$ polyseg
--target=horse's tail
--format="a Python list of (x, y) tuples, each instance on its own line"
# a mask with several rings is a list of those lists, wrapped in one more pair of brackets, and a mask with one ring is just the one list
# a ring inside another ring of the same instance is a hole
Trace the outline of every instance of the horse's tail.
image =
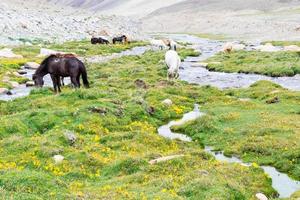
[(88, 80), (87, 73), (85, 66), (82, 64), (81, 68), (81, 72), (83, 83), (86, 88), (89, 88), (89, 84)]

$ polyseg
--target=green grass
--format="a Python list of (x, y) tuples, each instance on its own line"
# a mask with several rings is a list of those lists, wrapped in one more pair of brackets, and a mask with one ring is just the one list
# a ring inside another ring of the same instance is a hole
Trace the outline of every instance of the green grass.
[[(27, 79), (18, 77), (12, 74), (15, 72), (23, 65), (28, 62), (35, 62), (40, 63), (43, 59), (35, 57), (39, 54), (41, 48), (48, 48), (53, 50), (65, 52), (70, 53), (74, 53), (80, 56), (106, 55), (114, 53), (118, 53), (125, 50), (130, 49), (134, 47), (148, 45), (144, 42), (138, 42), (134, 41), (127, 45), (120, 44), (112, 45), (94, 45), (90, 44), (90, 41), (85, 40), (83, 41), (78, 41), (66, 42), (62, 44), (42, 44), (41, 46), (35, 45), (28, 46), (24, 45), (23, 46), (11, 47), (15, 53), (24, 57), (25, 58), (19, 59), (0, 59), (0, 87), (11, 88), (12, 86), (8, 83), (2, 81), (4, 76), (8, 76), (12, 81), (16, 81), (19, 83), (23, 83), (27, 81)], [(8, 72), (11, 74), (6, 74)]]
[(300, 41), (268, 41), (264, 42), (264, 44), (269, 43), (273, 44), (275, 46), (284, 46), (295, 45), (300, 46)]
[[(210, 145), (225, 151), (225, 155), (236, 155), (242, 158), (246, 162), (254, 162), (263, 165), (271, 165), (282, 171), (287, 173), (298, 180), (300, 180), (300, 161), (299, 157), (300, 149), (300, 129), (299, 125), (300, 115), (300, 92), (291, 92), (268, 82), (262, 81), (252, 85), (249, 89), (231, 90), (226, 91), (225, 94), (210, 99), (209, 103), (203, 106), (202, 110), (208, 114), (194, 122), (181, 127), (173, 127), (175, 131), (186, 133), (196, 140), (202, 145)], [(276, 104), (268, 104), (265, 102), (278, 96), (280, 102)], [(238, 98), (250, 98), (250, 101), (242, 101)]]
[[(93, 64), (87, 65), (92, 88), (75, 90), (65, 87), (60, 95), (54, 95), (52, 91), (46, 88), (32, 91), (30, 96), (9, 102), (0, 102), (0, 174), (0, 196), (4, 199), (139, 199), (239, 199), (255, 199), (254, 195), (258, 192), (262, 192), (271, 197), (275, 197), (276, 193), (271, 187), (271, 180), (265, 175), (261, 169), (254, 167), (245, 167), (233, 164), (220, 163), (202, 150), (198, 142), (187, 143), (167, 140), (157, 135), (157, 128), (173, 119), (178, 119), (186, 112), (190, 111), (195, 103), (205, 104), (207, 108), (216, 104), (223, 108), (227, 94), (212, 87), (200, 87), (179, 81), (171, 82), (166, 82), (166, 68), (162, 61), (164, 56), (164, 52), (148, 52), (142, 56), (133, 56), (120, 58), (104, 64)], [(153, 165), (147, 164), (150, 159), (183, 153), (184, 157)], [(77, 140), (72, 147), (66, 140), (64, 134), (67, 130), (72, 131), (76, 134)], [(57, 154), (61, 154), (66, 158), (61, 165), (55, 165), (52, 157)], [(146, 83), (147, 89), (138, 88), (134, 83), (139, 78)], [(170, 108), (160, 102), (169, 97), (174, 103)], [(180, 56), (189, 55), (186, 50), (180, 50)], [(154, 108), (154, 112), (148, 112), (149, 108)], [(102, 114), (94, 111), (103, 110)], [(264, 105), (257, 100), (259, 105)], [(290, 126), (291, 131), (295, 126)], [(293, 93), (294, 97), (299, 94)]]
[[(229, 54), (220, 53), (211, 58), (205, 61), (209, 63), (207, 67), (210, 70), (214, 71), (231, 72), (248, 73), (263, 74), (269, 76), (277, 77), (284, 76), (293, 76), (300, 73), (300, 55), (294, 52), (269, 52), (247, 51), (236, 51)], [(220, 62), (220, 64), (210, 63), (208, 62)]]

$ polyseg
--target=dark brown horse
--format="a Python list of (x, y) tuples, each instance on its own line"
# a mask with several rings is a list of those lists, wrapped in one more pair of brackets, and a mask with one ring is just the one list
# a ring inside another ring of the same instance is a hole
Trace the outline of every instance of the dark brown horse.
[(82, 76), (83, 83), (85, 87), (89, 87), (89, 82), (88, 82), (86, 69), (83, 63), (72, 54), (54, 54), (56, 55), (51, 55), (44, 60), (33, 76), (33, 82), (34, 80), (36, 86), (41, 87), (44, 85), (43, 77), (48, 74), (50, 74), (55, 92), (61, 92), (60, 85), (61, 87), (61, 77), (70, 77), (71, 81), (75, 88), (79, 88), (80, 86), (80, 76)]
[(125, 35), (121, 35), (123, 36), (113, 38), (112, 42), (113, 40), (113, 44), (116, 44), (116, 42), (121, 42), (119, 43), (127, 44), (128, 42), (128, 37)]

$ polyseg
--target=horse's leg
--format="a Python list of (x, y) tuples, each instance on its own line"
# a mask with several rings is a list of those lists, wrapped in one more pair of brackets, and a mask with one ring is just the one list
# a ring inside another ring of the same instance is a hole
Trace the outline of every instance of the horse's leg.
[(61, 87), (60, 89), (61, 85), (61, 77), (60, 76), (56, 76), (57, 86), (59, 94), (61, 91)]
[(75, 76), (71, 76), (71, 81), (75, 88), (78, 88), (79, 86), (77, 81), (77, 77)]
[(79, 74), (76, 78), (77, 84), (78, 82), (78, 86), (80, 89), (80, 76)]
[(51, 78), (53, 83), (54, 92), (57, 93), (57, 83), (56, 76), (52, 75), (51, 74)]

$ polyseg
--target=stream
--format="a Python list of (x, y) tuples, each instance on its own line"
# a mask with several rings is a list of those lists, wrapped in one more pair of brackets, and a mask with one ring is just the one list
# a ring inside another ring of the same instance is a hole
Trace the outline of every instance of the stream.
[[(218, 88), (222, 89), (235, 88), (246, 88), (258, 81), (263, 80), (268, 80), (280, 85), (285, 88), (295, 91), (300, 91), (300, 76), (299, 74), (293, 77), (270, 77), (263, 75), (254, 74), (236, 73), (214, 72), (200, 66), (195, 66), (195, 63), (203, 61), (213, 56), (221, 50), (225, 42), (219, 41), (200, 38), (194, 36), (181, 34), (173, 34), (164, 36), (169, 37), (174, 40), (179, 41), (186, 43), (193, 44), (188, 46), (203, 53), (197, 57), (189, 57), (185, 59), (181, 66), (181, 70), (179, 71), (180, 79), (192, 83), (202, 85), (211, 85)], [(253, 50), (255, 46), (259, 46), (259, 43), (250, 43), (246, 45), (246, 50)]]
[[(276, 168), (269, 166), (260, 166), (264, 171), (272, 180), (272, 186), (279, 194), (281, 198), (287, 198), (300, 189), (300, 181), (296, 181), (290, 178), (287, 174), (279, 172)], [(193, 139), (183, 134), (177, 133), (172, 132), (171, 127), (174, 126), (183, 125), (189, 121), (193, 121), (205, 115), (205, 113), (201, 112), (198, 105), (196, 103), (194, 110), (188, 113), (184, 114), (183, 118), (179, 120), (169, 122), (169, 123), (158, 128), (158, 134), (163, 137), (170, 139), (178, 139), (187, 142), (191, 142)], [(240, 164), (244, 166), (250, 167), (252, 165), (249, 163), (245, 163), (237, 157), (229, 157), (225, 156), (223, 152), (214, 151), (213, 147), (206, 146), (204, 150), (208, 153), (214, 156), (216, 160), (223, 162), (230, 163), (236, 163)]]

